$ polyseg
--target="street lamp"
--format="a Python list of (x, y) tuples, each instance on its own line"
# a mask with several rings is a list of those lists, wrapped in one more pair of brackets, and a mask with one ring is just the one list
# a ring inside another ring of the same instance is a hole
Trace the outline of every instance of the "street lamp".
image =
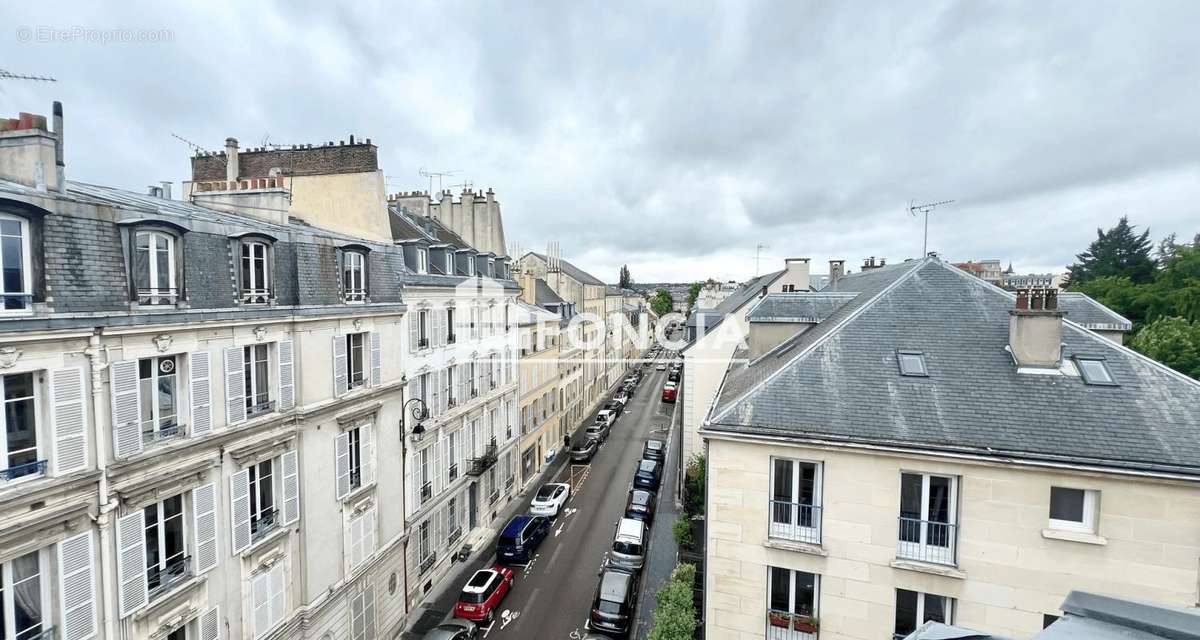
[(406, 428), (406, 415), (411, 414), (412, 419), (416, 422), (411, 431), (411, 435), (414, 442), (420, 442), (426, 430), (422, 422), (425, 419), (430, 415), (427, 406), (424, 401), (419, 398), (411, 398), (404, 404), (402, 413), (400, 425), (402, 436)]

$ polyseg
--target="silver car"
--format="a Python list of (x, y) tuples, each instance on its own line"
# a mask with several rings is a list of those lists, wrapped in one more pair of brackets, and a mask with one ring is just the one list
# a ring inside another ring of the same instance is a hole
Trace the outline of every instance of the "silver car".
[(436, 627), (424, 636), (425, 640), (477, 640), (477, 627), (473, 622), (459, 619), (452, 619)]

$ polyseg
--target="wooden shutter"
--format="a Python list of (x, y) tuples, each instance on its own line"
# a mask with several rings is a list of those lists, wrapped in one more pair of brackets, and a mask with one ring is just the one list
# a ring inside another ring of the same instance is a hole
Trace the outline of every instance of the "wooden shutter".
[(50, 371), (51, 405), (51, 418), (54, 434), (54, 452), (53, 463), (55, 475), (60, 475), (84, 469), (87, 465), (86, 410), (83, 369), (78, 367)]
[(198, 625), (199, 631), (199, 640), (220, 640), (220, 619), (218, 607), (214, 607), (204, 612), (200, 617)]
[(298, 451), (290, 451), (281, 455), (283, 508), (282, 513), (284, 526), (298, 521), (300, 516), (298, 468)]
[(279, 411), (290, 411), (295, 405), (294, 356), (294, 346), (292, 340), (282, 340), (277, 343), (278, 370), (279, 380), (279, 392), (278, 407)]
[(116, 539), (118, 550), (118, 591), (120, 616), (124, 619), (148, 603), (148, 587), (145, 562), (146, 558), (145, 548), (144, 513), (140, 509), (133, 513), (117, 519), (117, 531)]
[(434, 311), (437, 327), (436, 334), (439, 346), (444, 346), (448, 344), (447, 317), (445, 309), (440, 308)]
[(249, 469), (244, 469), (231, 475), (230, 480), (230, 516), (232, 553), (237, 554), (249, 547), (251, 542), (250, 486), (249, 475)]
[(360, 437), (361, 479), (362, 486), (367, 486), (375, 482), (375, 447), (372, 424), (366, 424), (359, 427)]
[(244, 372), (243, 347), (226, 347), (224, 351), (226, 406), (226, 420), (228, 427), (246, 422), (246, 412), (244, 392)]
[(407, 315), (409, 326), (409, 340), (410, 352), (414, 353), (418, 350), (419, 340), (419, 311), (410, 311)]
[(97, 636), (94, 569), (95, 563), (93, 535), (88, 531), (58, 542), (58, 554), (61, 640), (88, 640)]
[(342, 335), (336, 335), (332, 337), (333, 343), (332, 354), (333, 352), (333, 368), (334, 390), (335, 396), (340, 396), (346, 394), (348, 387), (347, 362), (347, 352), (346, 337)]
[(351, 489), (350, 444), (350, 433), (342, 432), (335, 437), (335, 490), (337, 499), (341, 500), (349, 494)]
[(271, 591), (271, 571), (267, 570), (260, 573), (252, 578), (251, 585), (251, 605), (253, 612), (253, 637), (257, 638), (265, 634), (271, 625), (270, 611)]
[(444, 414), (449, 410), (449, 398), (450, 394), (449, 385), (449, 368), (443, 368), (439, 373), (439, 379), (438, 386), (441, 391), (439, 413)]
[(434, 483), (437, 492), (440, 493), (448, 487), (448, 474), (449, 462), (447, 454), (448, 448), (448, 437), (443, 437), (439, 443), (437, 452), (438, 460)]
[(284, 566), (284, 562), (277, 562), (272, 568), (270, 572), (270, 617), (272, 624), (277, 624), (284, 619), (287, 611), (287, 599)]
[(211, 367), (211, 355), (205, 351), (196, 351), (188, 354), (189, 372), (189, 384), (192, 422), (191, 437), (199, 437), (209, 434), (212, 430), (212, 414)]
[(364, 537), (363, 540), (364, 560), (368, 559), (373, 556), (376, 550), (376, 508), (373, 506), (363, 514), (364, 523), (363, 532)]
[(216, 566), (218, 558), (216, 512), (217, 488), (214, 482), (192, 489), (193, 526), (196, 575), (202, 575)]
[(350, 546), (350, 566), (352, 570), (361, 565), (364, 559), (364, 549), (363, 547), (364, 535), (365, 513), (351, 519), (349, 536)]
[(377, 330), (369, 333), (370, 343), (370, 385), (378, 387), (381, 383), (381, 334)]
[(135, 455), (142, 451), (142, 441), (139, 421), (140, 413), (140, 402), (138, 364), (137, 360), (110, 362), (110, 393), (112, 405), (113, 451), (115, 457), (123, 458)]

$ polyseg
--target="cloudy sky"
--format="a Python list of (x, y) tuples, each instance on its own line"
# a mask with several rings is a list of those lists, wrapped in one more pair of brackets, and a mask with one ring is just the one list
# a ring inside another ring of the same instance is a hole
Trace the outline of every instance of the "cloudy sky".
[[(52, 99), (64, 101), (68, 124), (67, 172), (74, 179), (132, 188), (187, 177), (189, 149), (173, 133), (215, 150), (231, 135), (247, 146), (370, 137), (378, 144), (391, 191), (428, 187), (419, 169), (462, 170), (448, 181), (497, 189), (510, 242), (538, 250), (557, 240), (567, 258), (611, 282), (624, 262), (638, 281), (752, 277), (758, 244), (765, 245), (761, 269), (777, 268), (785, 256), (848, 259), (853, 267), (869, 254), (898, 260), (921, 252), (921, 221), (904, 212), (909, 201), (956, 199), (931, 219), (930, 249), (954, 259), (998, 258), (1023, 270), (1062, 269), (1093, 235), (1124, 213), (1157, 236), (1200, 232), (1200, 2), (966, 2), (517, 3), (370, 3), (141, 3), (60, 5), (26, 2), (6, 7), (0, 42), (0, 70), (54, 76), (57, 83), (0, 81), (2, 113), (48, 112)], [(143, 42), (101, 42), (118, 36)]]

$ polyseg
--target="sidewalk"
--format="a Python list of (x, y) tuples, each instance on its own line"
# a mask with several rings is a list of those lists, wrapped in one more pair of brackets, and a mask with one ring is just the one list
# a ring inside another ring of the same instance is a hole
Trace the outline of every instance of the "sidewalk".
[(680, 505), (675, 498), (679, 476), (671, 465), (684, 465), (677, 450), (678, 427), (681, 423), (682, 414), (676, 402), (668, 428), (668, 456), (664, 476), (664, 486), (660, 488), (658, 504), (644, 568), (637, 618), (638, 624), (634, 640), (643, 640), (647, 638), (653, 625), (653, 618), (656, 607), (655, 594), (668, 578), (678, 562), (678, 547), (674, 539), (672, 525), (681, 515)]

